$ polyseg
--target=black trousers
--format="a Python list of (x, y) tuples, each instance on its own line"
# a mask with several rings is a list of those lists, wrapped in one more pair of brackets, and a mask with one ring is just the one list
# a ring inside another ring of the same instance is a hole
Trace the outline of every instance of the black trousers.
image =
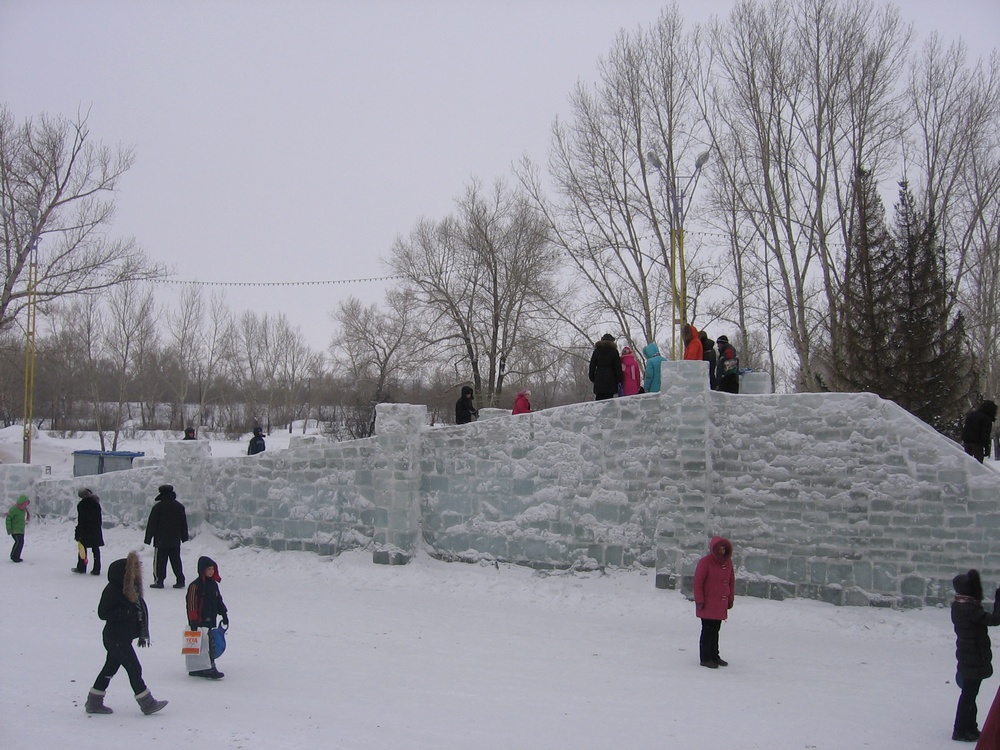
[(24, 536), (23, 532), (18, 534), (12, 534), (14, 542), (11, 550), (10, 557), (11, 561), (20, 561), (24, 543)]
[(962, 678), (962, 691), (959, 698), (954, 726), (954, 733), (965, 733), (978, 729), (976, 701), (982, 680), (976, 679)]
[[(91, 552), (92, 568), (92, 573), (97, 576), (100, 572), (101, 566), (100, 547), (92, 547), (94, 548), (89, 548)], [(85, 573), (87, 569), (87, 563), (78, 554), (77, 561), (77, 571), (81, 573)]]
[(157, 583), (163, 583), (165, 579), (168, 558), (170, 563), (172, 571), (178, 583), (183, 583), (185, 579), (182, 566), (180, 550), (180, 545), (170, 548), (156, 548), (154, 559), (154, 578)]
[(700, 642), (700, 661), (713, 661), (719, 659), (719, 637), (721, 628), (722, 620), (714, 620), (701, 618), (702, 628)]
[(978, 462), (983, 463), (985, 458), (986, 446), (981, 444), (969, 443), (963, 443), (964, 451), (969, 455), (974, 457)]
[(718, 382), (718, 391), (738, 394), (740, 383), (738, 374), (730, 374), (728, 375), (724, 375)]
[(120, 667), (124, 667), (127, 673), (134, 696), (144, 692), (147, 688), (142, 676), (142, 668), (130, 640), (122, 640), (109, 638), (106, 634), (103, 640), (107, 653), (106, 661), (94, 683), (93, 689), (99, 691), (106, 691), (112, 678), (118, 671)]

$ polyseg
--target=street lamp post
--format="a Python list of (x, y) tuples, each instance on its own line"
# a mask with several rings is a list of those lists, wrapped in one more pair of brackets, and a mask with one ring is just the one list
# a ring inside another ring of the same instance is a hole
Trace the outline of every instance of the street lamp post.
[(670, 251), (672, 304), (672, 336), (671, 341), (672, 355), (676, 360), (676, 335), (678, 327), (687, 321), (686, 309), (687, 295), (686, 270), (686, 261), (684, 249), (684, 219), (689, 206), (684, 202), (689, 190), (693, 193), (702, 169), (709, 159), (710, 150), (706, 150), (696, 157), (693, 174), (681, 177), (671, 168), (671, 174), (665, 174), (665, 167), (654, 151), (647, 152), (647, 160), (660, 175), (662, 184), (666, 187), (670, 200), (671, 216)]
[[(31, 463), (33, 404), (35, 364), (35, 349), (37, 310), (37, 278), (38, 272), (37, 251), (40, 238), (37, 223), (38, 213), (30, 208), (28, 214), (31, 220), (31, 236), (29, 241), (26, 318), (25, 332), (26, 336), (25, 353), (22, 451), (22, 460), (26, 465)], [(0, 207), (0, 215), (6, 221), (13, 221), (12, 214)]]

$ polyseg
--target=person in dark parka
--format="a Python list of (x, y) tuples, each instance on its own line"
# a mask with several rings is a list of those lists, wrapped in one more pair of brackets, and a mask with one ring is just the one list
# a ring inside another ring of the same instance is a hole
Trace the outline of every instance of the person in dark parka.
[(189, 540), (188, 527), (185, 508), (177, 499), (172, 485), (166, 484), (158, 488), (159, 493), (148, 518), (144, 539), (146, 544), (152, 543), (156, 549), (154, 559), (154, 583), (149, 587), (163, 589), (168, 558), (176, 580), (174, 588), (184, 588), (185, 582), (180, 552), (181, 544)]
[(615, 397), (623, 380), (623, 375), (620, 356), (614, 337), (610, 334), (605, 334), (600, 340), (595, 343), (589, 366), (589, 378), (594, 385), (595, 400), (603, 400)]
[(717, 358), (714, 341), (710, 339), (705, 331), (701, 330), (699, 333), (699, 339), (701, 340), (703, 352), (703, 360), (708, 362), (709, 378), (709, 384), (710, 390), (716, 390), (717, 386)]
[[(77, 505), (78, 517), (78, 522), (75, 529), (75, 540), (86, 549), (90, 549), (93, 562), (91, 571), (92, 575), (100, 575), (101, 569), (100, 549), (104, 544), (102, 523), (102, 511), (99, 497), (87, 488), (83, 488), (78, 491), (79, 501)], [(81, 574), (86, 573), (88, 563), (86, 559), (78, 556), (77, 565), (72, 570)]]
[[(217, 619), (221, 617), (222, 625), (229, 627), (228, 610), (223, 600), (219, 586), (221, 579), (216, 562), (205, 555), (198, 559), (198, 578), (188, 586), (186, 601), (188, 622), (191, 630), (202, 628), (213, 629), (217, 627)], [(209, 651), (212, 666), (208, 669), (190, 672), (189, 675), (211, 679), (221, 679), (225, 675), (217, 669), (215, 663), (216, 654), (212, 652), (212, 642), (210, 638)]]
[(976, 409), (967, 413), (962, 433), (963, 446), (967, 454), (972, 456), (981, 463), (990, 455), (991, 436), (997, 413), (997, 404), (991, 400), (986, 400)]
[(85, 711), (92, 714), (109, 714), (114, 712), (102, 702), (111, 680), (121, 667), (125, 668), (136, 700), (144, 714), (152, 714), (166, 706), (168, 702), (155, 700), (142, 678), (142, 669), (131, 642), (138, 639), (138, 647), (145, 647), (149, 642), (148, 611), (142, 593), (142, 564), (136, 552), (130, 552), (127, 558), (116, 560), (108, 566), (108, 583), (102, 593), (97, 614), (104, 622), (103, 643), (107, 653), (106, 661), (87, 696)]
[(462, 386), (460, 397), (455, 406), (455, 422), (457, 425), (470, 423), (478, 419), (478, 411), (474, 404), (474, 391), (472, 387), (468, 386)]
[(982, 605), (983, 589), (979, 572), (973, 569), (954, 577), (953, 582), (956, 595), (951, 607), (951, 617), (956, 635), (957, 681), (961, 690), (953, 730), (953, 740), (973, 742), (979, 738), (976, 701), (982, 681), (993, 674), (991, 643), (988, 627), (1000, 624), (1000, 588), (996, 592), (992, 612), (985, 610)]
[(262, 428), (258, 426), (254, 428), (252, 437), (249, 443), (247, 454), (250, 455), (255, 455), (264, 452), (266, 449), (266, 445)]

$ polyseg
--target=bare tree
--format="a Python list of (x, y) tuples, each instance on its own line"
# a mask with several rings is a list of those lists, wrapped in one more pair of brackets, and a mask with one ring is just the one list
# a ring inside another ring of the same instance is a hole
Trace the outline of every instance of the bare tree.
[(486, 404), (494, 404), (502, 393), (507, 374), (519, 359), (519, 343), (546, 320), (555, 292), (554, 279), (556, 267), (545, 224), (523, 195), (513, 192), (501, 181), (488, 193), (474, 180), (458, 203), (458, 214), (438, 222), (421, 221), (408, 237), (394, 242), (389, 263), (394, 272), (404, 277), (406, 285), (425, 314), (426, 342), (461, 366), (468, 376), (459, 376), (459, 380), (471, 379)]
[(161, 267), (151, 264), (132, 239), (111, 239), (106, 235), (115, 213), (113, 197), (122, 176), (131, 167), (134, 157), (131, 149), (108, 147), (92, 141), (85, 115), (73, 121), (45, 115), (18, 123), (8, 108), (0, 104), (0, 236), (4, 254), (3, 275), (0, 281), (0, 330), (11, 326), (28, 304), (28, 276), (34, 258), (37, 265), (35, 293), (41, 307), (62, 296), (102, 290), (129, 281), (148, 280), (164, 274)]
[(143, 368), (146, 360), (153, 355), (157, 347), (155, 324), (155, 305), (150, 287), (142, 287), (136, 282), (125, 282), (114, 287), (108, 298), (108, 312), (103, 339), (109, 361), (116, 399), (110, 425), (113, 429), (111, 450), (116, 450), (122, 429), (125, 422), (129, 400), (129, 385)]

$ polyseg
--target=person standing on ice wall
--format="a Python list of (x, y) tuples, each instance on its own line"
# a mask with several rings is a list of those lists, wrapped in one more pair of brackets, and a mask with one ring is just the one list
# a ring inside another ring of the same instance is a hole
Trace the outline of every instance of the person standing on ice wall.
[(693, 589), (697, 617), (701, 619), (702, 627), (700, 641), (700, 666), (713, 669), (728, 666), (728, 662), (722, 659), (719, 654), (719, 637), (722, 621), (727, 619), (728, 611), (734, 606), (735, 584), (735, 574), (732, 560), (733, 546), (729, 540), (719, 535), (712, 539), (709, 548), (711, 553), (700, 559), (694, 574)]
[(102, 593), (97, 614), (105, 623), (102, 640), (107, 653), (106, 660), (87, 697), (85, 711), (90, 714), (109, 714), (114, 712), (103, 701), (111, 680), (121, 667), (125, 668), (136, 700), (143, 713), (147, 715), (157, 712), (167, 705), (168, 701), (158, 701), (151, 694), (142, 677), (142, 668), (131, 642), (138, 639), (138, 647), (149, 645), (149, 619), (142, 588), (142, 563), (135, 551), (128, 553), (127, 558), (116, 560), (108, 566), (108, 583)]
[(644, 346), (643, 353), (646, 359), (645, 368), (645, 376), (643, 386), (643, 390), (647, 393), (658, 393), (661, 388), (661, 366), (665, 359), (661, 354), (657, 344), (653, 341)]
[(952, 739), (958, 741), (975, 742), (979, 737), (976, 700), (982, 681), (993, 675), (991, 643), (988, 627), (1000, 624), (1000, 589), (996, 590), (992, 613), (982, 607), (983, 589), (979, 570), (971, 569), (966, 573), (958, 575), (952, 580), (956, 595), (951, 607), (951, 618), (956, 633), (957, 683), (961, 690), (956, 711)]
[(981, 463), (990, 455), (991, 436), (997, 413), (997, 404), (991, 400), (986, 400), (976, 409), (967, 413), (961, 437), (965, 452)]
[(636, 358), (634, 353), (630, 347), (626, 346), (622, 348), (621, 357), (622, 376), (621, 393), (622, 396), (627, 396), (639, 394), (642, 384), (642, 372)]
[(614, 336), (605, 333), (595, 344), (589, 364), (588, 376), (593, 385), (595, 400), (604, 400), (614, 398), (617, 394), (623, 378), (621, 360)]

